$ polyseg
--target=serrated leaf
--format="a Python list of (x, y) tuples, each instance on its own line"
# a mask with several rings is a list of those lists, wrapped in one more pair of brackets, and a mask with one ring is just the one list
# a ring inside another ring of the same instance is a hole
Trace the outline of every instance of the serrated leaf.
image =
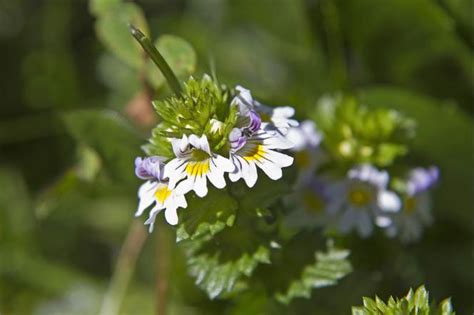
[(237, 208), (237, 201), (229, 195), (225, 190), (219, 190), (214, 188), (210, 188), (208, 193), (203, 199), (193, 194), (189, 194), (187, 198), (188, 206), (186, 210), (179, 213), (179, 223), (177, 234), (177, 242), (190, 238), (195, 239), (204, 235), (209, 234), (214, 235), (221, 231), (227, 226), (233, 226)]
[[(178, 36), (170, 35), (161, 35), (155, 43), (156, 47), (178, 78), (185, 79), (195, 72), (197, 59), (196, 54), (192, 46), (186, 41)], [(148, 77), (150, 81), (155, 88), (161, 86), (166, 81), (162, 74), (150, 60), (148, 63)]]
[(429, 302), (429, 295), (424, 286), (420, 286), (414, 293), (412, 289), (401, 299), (390, 297), (387, 304), (382, 300), (376, 296), (375, 301), (369, 298), (363, 297), (363, 306), (356, 307), (352, 307), (352, 315), (361, 315), (404, 314), (420, 314), (424, 315), (435, 314), (452, 315), (454, 314), (449, 298), (440, 303), (438, 309), (430, 309)]
[(140, 155), (139, 148), (142, 140), (126, 120), (121, 117), (118, 113), (108, 110), (79, 110), (66, 113), (62, 118), (70, 134), (78, 141), (85, 144), (98, 153), (103, 163), (103, 167), (109, 171), (109, 175), (113, 178), (129, 182), (133, 182), (135, 178), (133, 170), (133, 162), (136, 156)]
[(300, 278), (292, 282), (285, 293), (276, 293), (276, 299), (283, 304), (288, 304), (295, 298), (300, 297), (309, 298), (311, 295), (311, 290), (314, 288), (319, 288), (334, 285), (342, 278), (352, 271), (351, 263), (346, 258), (350, 255), (348, 250), (334, 248), (331, 244), (328, 244), (328, 250), (325, 252), (317, 252), (315, 255), (315, 263), (304, 268)]
[(125, 63), (138, 70), (144, 63), (144, 53), (141, 47), (132, 37), (129, 30), (129, 23), (134, 25), (146, 33), (148, 29), (147, 23), (142, 9), (134, 3), (127, 2), (107, 7), (107, 12), (99, 17), (96, 23), (96, 31), (97, 35), (104, 45), (115, 55)]
[(196, 255), (192, 252), (188, 252), (188, 260), (189, 272), (195, 279), (196, 284), (207, 293), (211, 300), (225, 293), (227, 294), (232, 293), (237, 282), (240, 282), (244, 276), (250, 277), (258, 264), (268, 264), (270, 253), (268, 248), (261, 246), (251, 253), (244, 253), (237, 259), (220, 262), (218, 253), (213, 255), (203, 254)]

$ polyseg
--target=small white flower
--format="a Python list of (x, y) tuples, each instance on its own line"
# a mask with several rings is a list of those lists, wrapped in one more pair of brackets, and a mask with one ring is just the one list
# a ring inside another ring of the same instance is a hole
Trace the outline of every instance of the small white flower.
[(282, 135), (286, 135), (286, 134), (290, 128), (298, 126), (298, 121), (290, 118), (294, 116), (295, 112), (294, 108), (289, 106), (279, 107), (272, 107), (264, 105), (253, 99), (250, 91), (238, 85), (236, 89), (239, 93), (231, 103), (238, 105), (240, 114), (247, 115), (248, 110), (254, 110), (258, 112), (262, 119), (262, 126), (265, 130), (278, 132)]
[(230, 158), (236, 168), (229, 176), (230, 180), (234, 182), (242, 178), (249, 187), (253, 187), (258, 179), (257, 166), (271, 179), (276, 180), (282, 178), (282, 168), (290, 166), (293, 162), (293, 158), (287, 155), (275, 151), (275, 149), (288, 149), (288, 143), (281, 138), (276, 137), (261, 130), (247, 138), (242, 133), (241, 129), (234, 128), (231, 133), (229, 139), (231, 143)]
[(387, 225), (386, 230), (387, 235), (391, 237), (399, 235), (401, 241), (407, 243), (417, 240), (421, 237), (424, 227), (432, 223), (431, 206), (431, 200), (429, 194), (429, 189), (438, 181), (439, 171), (435, 166), (427, 169), (417, 168), (411, 171), (406, 183), (406, 190), (403, 199), (402, 208), (400, 212), (395, 215), (388, 216), (387, 219), (391, 220), (391, 224)]
[(330, 218), (327, 213), (326, 209), (329, 201), (329, 197), (327, 189), (328, 185), (326, 181), (314, 176), (306, 176), (303, 181), (296, 184), (294, 188), (294, 192), (286, 197), (284, 198), (285, 203), (291, 211), (285, 220), (290, 227), (306, 228), (310, 228), (318, 226), (326, 226), (329, 222)]
[(285, 138), (294, 145), (290, 150), (294, 152), (295, 164), (301, 171), (299, 177), (306, 177), (311, 175), (316, 170), (319, 165), (324, 162), (327, 158), (321, 149), (320, 144), (322, 140), (322, 134), (317, 130), (316, 125), (313, 121), (307, 120), (302, 122), (299, 126), (290, 128)]
[(381, 221), (377, 219), (387, 212), (395, 212), (399, 211), (401, 204), (399, 197), (394, 192), (387, 190), (387, 186), (389, 177), (387, 172), (378, 170), (372, 166), (368, 165), (362, 165), (349, 171), (346, 180), (335, 184), (330, 188), (331, 203), (328, 207), (328, 212), (339, 217), (337, 226), (340, 231), (345, 234), (355, 229), (361, 237), (367, 237), (372, 233), (373, 229), (374, 221)]
[(154, 156), (143, 159), (138, 157), (135, 161), (135, 173), (139, 178), (147, 180), (139, 189), (138, 193), (139, 201), (139, 205), (135, 215), (140, 216), (149, 206), (154, 205), (150, 212), (149, 217), (145, 224), (149, 225), (150, 232), (152, 232), (156, 216), (161, 210), (165, 209), (165, 219), (169, 224), (174, 225), (178, 223), (177, 208), (187, 208), (187, 203), (185, 199), (184, 194), (174, 189), (169, 188), (167, 180), (165, 180), (163, 176), (164, 158)]
[(224, 172), (232, 172), (234, 168), (233, 164), (226, 158), (211, 152), (206, 135), (199, 137), (195, 135), (190, 135), (188, 139), (187, 135), (183, 135), (182, 139), (172, 139), (172, 145), (176, 158), (167, 163), (164, 169), (164, 176), (169, 178), (169, 185), (170, 189), (174, 189), (178, 185), (179, 191), (186, 192), (193, 190), (199, 197), (203, 197), (208, 193), (207, 182), (207, 178), (217, 188), (221, 189), (225, 187), (226, 183), (224, 177)]

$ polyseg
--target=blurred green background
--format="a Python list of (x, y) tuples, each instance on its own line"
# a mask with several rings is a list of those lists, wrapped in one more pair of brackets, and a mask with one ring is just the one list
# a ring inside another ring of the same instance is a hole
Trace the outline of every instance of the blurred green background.
[[(143, 76), (111, 53), (96, 36), (95, 21), (87, 0), (0, 0), (0, 61), (0, 314), (95, 314), (108, 308), (103, 304), (121, 302), (120, 314), (154, 314), (156, 306), (155, 274), (160, 272), (172, 275), (161, 289), (167, 288), (168, 313), (173, 314), (253, 314), (252, 307), (259, 303), (257, 296), (245, 296), (237, 302), (219, 301), (211, 303), (186, 274), (183, 258), (172, 243), (174, 230), (161, 224), (152, 235), (147, 235), (142, 228), (143, 219), (133, 219), (139, 182), (133, 175), (133, 162), (155, 121), (142, 82)], [(244, 85), (270, 104), (295, 106), (300, 120), (312, 114), (317, 100), (325, 94), (341, 92), (353, 94), (370, 107), (396, 108), (417, 121), (417, 134), (413, 146), (412, 158), (421, 163), (438, 165), (442, 171), (441, 183), (435, 192), (435, 222), (420, 242), (407, 246), (377, 235), (368, 240), (351, 239), (347, 241), (355, 271), (336, 286), (315, 291), (311, 300), (299, 300), (282, 312), (296, 315), (300, 309), (312, 310), (308, 314), (348, 314), (352, 305), (360, 305), (362, 295), (403, 295), (407, 289), (424, 283), (435, 299), (452, 296), (454, 307), (460, 315), (474, 312), (473, 225), (473, 86), (474, 10), (472, 1), (454, 0), (253, 0), (135, 0), (143, 10), (154, 38), (164, 34), (177, 35), (190, 43), (197, 53), (196, 74), (210, 73), (213, 64), (220, 83)], [(184, 75), (194, 69), (194, 59), (188, 56), (189, 65), (176, 62)], [(120, 251), (128, 234), (130, 243), (121, 256)], [(167, 91), (162, 85), (155, 96), (165, 96)], [(119, 273), (114, 273), (117, 260)]]

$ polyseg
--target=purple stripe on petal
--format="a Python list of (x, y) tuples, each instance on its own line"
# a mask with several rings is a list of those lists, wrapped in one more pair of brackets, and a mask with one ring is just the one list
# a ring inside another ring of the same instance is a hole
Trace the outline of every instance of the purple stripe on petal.
[(413, 169), (410, 173), (407, 184), (407, 190), (410, 195), (414, 195), (427, 190), (433, 186), (438, 181), (439, 177), (439, 168), (433, 166), (427, 169), (419, 168)]
[(229, 140), (231, 147), (232, 151), (237, 151), (241, 149), (246, 143), (247, 141), (247, 137), (241, 132), (243, 131), (238, 128), (234, 128), (229, 135)]
[(261, 120), (260, 116), (256, 111), (252, 110), (250, 110), (249, 113), (249, 120), (250, 120), (247, 130), (252, 134), (256, 132), (260, 129), (261, 125)]
[(161, 181), (163, 172), (164, 164), (164, 158), (156, 156), (146, 157), (142, 159), (140, 156), (135, 159), (135, 173), (138, 178), (145, 180), (156, 180)]

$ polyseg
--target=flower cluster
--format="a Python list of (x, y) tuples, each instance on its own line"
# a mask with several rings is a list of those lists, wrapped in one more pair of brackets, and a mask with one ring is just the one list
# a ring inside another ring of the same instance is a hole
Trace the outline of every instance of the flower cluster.
[(301, 228), (324, 227), (336, 230), (343, 234), (355, 231), (363, 238), (370, 236), (376, 226), (381, 228), (391, 237), (398, 235), (404, 243), (418, 239), (421, 235), (422, 227), (431, 223), (429, 190), (438, 181), (439, 171), (435, 166), (427, 169), (416, 168), (411, 171), (406, 179), (399, 181), (397, 186), (392, 184), (398, 181), (385, 170), (381, 170), (371, 164), (357, 164), (349, 168), (343, 177), (334, 172), (328, 172), (327, 168), (319, 167), (329, 161), (328, 155), (320, 145), (324, 140), (324, 136), (316, 127), (315, 123), (310, 121), (303, 121), (300, 126), (289, 129), (286, 138), (295, 144), (292, 149), (295, 153), (295, 164), (300, 174), (294, 186), (294, 192), (285, 198), (288, 208), (295, 209), (287, 215), (286, 220), (290, 226)]
[[(151, 144), (171, 144), (172, 156), (154, 156), (135, 159), (135, 170), (137, 177), (147, 181), (140, 187), (138, 195), (140, 200), (136, 216), (141, 215), (148, 206), (154, 205), (146, 222), (152, 231), (156, 216), (161, 210), (165, 210), (165, 217), (168, 223), (174, 225), (178, 223), (177, 208), (187, 208), (185, 195), (192, 191), (199, 197), (204, 198), (208, 192), (208, 181), (219, 190), (226, 187), (225, 173), (233, 183), (242, 178), (248, 187), (253, 187), (258, 179), (258, 167), (270, 178), (276, 180), (282, 178), (282, 169), (293, 164), (293, 157), (277, 151), (293, 148), (293, 144), (286, 137), (290, 128), (298, 127), (298, 122), (290, 118), (294, 115), (294, 109), (290, 107), (269, 107), (254, 100), (249, 90), (239, 86), (232, 92), (219, 88), (208, 76), (204, 76), (201, 82), (191, 79), (180, 99), (176, 98), (161, 103), (155, 106), (163, 121), (154, 133), (160, 136)], [(226, 101), (229, 93), (233, 96), (229, 102)]]

